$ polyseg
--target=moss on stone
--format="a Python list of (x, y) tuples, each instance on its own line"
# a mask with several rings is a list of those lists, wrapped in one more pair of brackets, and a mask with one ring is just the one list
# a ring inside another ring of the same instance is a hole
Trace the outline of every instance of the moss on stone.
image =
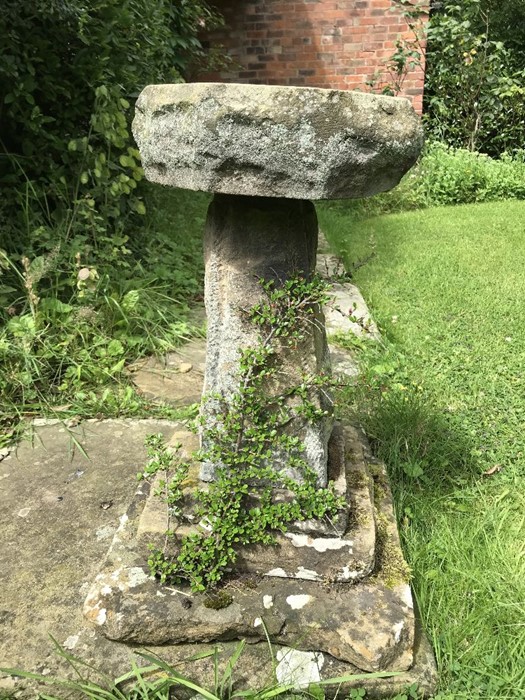
[(367, 476), (364, 472), (359, 470), (355, 470), (347, 474), (347, 483), (350, 489), (355, 488), (360, 488), (366, 485), (368, 480)]
[(401, 548), (392, 535), (389, 530), (387, 518), (381, 513), (376, 511), (376, 564), (373, 577), (380, 581), (389, 588), (393, 588), (401, 584), (410, 582), (412, 575), (411, 570), (404, 558)]
[(378, 507), (379, 505), (386, 496), (389, 488), (386, 474), (381, 464), (371, 463), (367, 465), (369, 473), (373, 480), (374, 501)]
[(348, 530), (351, 531), (358, 528), (366, 525), (370, 522), (370, 518), (369, 514), (366, 509), (359, 507), (354, 506), (354, 507), (350, 509), (348, 518)]
[(229, 593), (225, 591), (221, 591), (211, 594), (207, 594), (204, 601), (204, 606), (209, 609), (218, 610), (223, 609), (227, 607), (233, 603), (233, 596)]

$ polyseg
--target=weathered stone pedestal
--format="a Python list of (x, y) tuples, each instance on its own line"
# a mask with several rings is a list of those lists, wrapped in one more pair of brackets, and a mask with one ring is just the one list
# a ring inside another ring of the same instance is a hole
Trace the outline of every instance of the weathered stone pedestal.
[[(221, 405), (239, 390), (239, 353), (260, 343), (260, 331), (247, 321), (247, 313), (264, 296), (261, 280), (281, 284), (299, 274), (308, 279), (315, 269), (318, 226), (312, 199), (368, 196), (392, 188), (416, 160), (423, 142), (419, 121), (407, 100), (340, 91), (243, 85), (200, 84), (147, 87), (139, 97), (134, 128), (147, 178), (158, 183), (215, 193), (209, 209), (205, 235), (205, 299), (208, 323), (202, 442), (208, 441), (207, 428), (221, 422)], [(167, 525), (167, 506), (141, 489), (130, 513), (123, 520), (105, 564), (86, 601), (85, 615), (111, 639), (137, 644), (193, 643), (244, 638), (256, 642), (270, 638), (275, 643), (310, 653), (318, 661), (325, 653), (339, 664), (338, 671), (398, 672), (409, 684), (418, 680), (428, 690), (432, 673), (409, 671), (418, 665), (415, 618), (407, 571), (400, 548), (385, 470), (370, 457), (363, 436), (349, 426), (334, 426), (329, 395), (314, 388), (309, 399), (321, 410), (314, 420), (296, 416), (287, 428), (304, 444), (304, 457), (322, 487), (332, 480), (347, 503), (334, 523), (301, 522), (277, 538), (276, 547), (243, 547), (220, 595), (194, 594), (183, 586), (163, 588), (146, 573), (147, 545), (162, 542)], [(311, 329), (292, 350), (286, 347), (280, 356), (280, 392), (299, 383), (301, 378), (331, 371), (322, 309), (317, 309)], [(173, 543), (175, 549), (184, 535), (199, 527), (192, 518), (192, 490), (188, 487)], [(220, 464), (194, 464), (189, 482), (206, 489)], [(190, 455), (192, 439), (188, 434), (176, 436)], [(274, 453), (272, 461), (286, 472), (282, 453)], [(393, 681), (391, 691), (401, 686)]]
[[(315, 270), (318, 230), (317, 216), (313, 205), (310, 201), (216, 194), (209, 208), (204, 240), (205, 272), (205, 299), (207, 315), (207, 351), (203, 411), (207, 421), (220, 420), (221, 405), (209, 397), (218, 393), (227, 400), (238, 390), (240, 350), (260, 344), (260, 328), (249, 322), (247, 312), (266, 297), (261, 281), (273, 280), (278, 286), (288, 279), (301, 275), (309, 279)], [(274, 393), (285, 391), (301, 383), (303, 375), (313, 376), (330, 371), (324, 322), (320, 308), (316, 321), (292, 353), (283, 349), (280, 355), (279, 387), (274, 387)], [(331, 403), (326, 391), (312, 389), (309, 399), (318, 407), (328, 412), (327, 416), (313, 423), (297, 417), (287, 429), (299, 438), (305, 447), (304, 458), (317, 477), (319, 485), (325, 488), (327, 480), (328, 441), (332, 430)], [(200, 476), (205, 481), (213, 479), (215, 464), (203, 463)], [(274, 462), (283, 461), (282, 455), (274, 454)], [(203, 443), (207, 439), (204, 428)], [(292, 474), (297, 480), (301, 474)]]

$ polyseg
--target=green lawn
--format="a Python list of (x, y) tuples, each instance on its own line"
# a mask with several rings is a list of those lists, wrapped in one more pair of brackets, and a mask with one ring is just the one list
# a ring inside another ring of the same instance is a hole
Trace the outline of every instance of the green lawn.
[(363, 378), (348, 398), (348, 407), (363, 422), (377, 452), (390, 467), (406, 554), (414, 573), (414, 586), (428, 632), (435, 649), (442, 680), (439, 700), (460, 699), (512, 700), (525, 697), (525, 202), (507, 202), (431, 209), (360, 220), (339, 205), (319, 207), (320, 224), (335, 249), (341, 253), (381, 327), (385, 343), (361, 348)]

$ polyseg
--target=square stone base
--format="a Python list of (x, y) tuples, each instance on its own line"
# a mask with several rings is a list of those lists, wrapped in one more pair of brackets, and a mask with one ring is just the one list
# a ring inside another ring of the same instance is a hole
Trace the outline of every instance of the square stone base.
[[(360, 525), (358, 515), (364, 507), (350, 509), (349, 529), (340, 539), (354, 542), (360, 526), (374, 531), (368, 572), (357, 581), (349, 578), (343, 583), (329, 577), (325, 571), (321, 580), (296, 575), (292, 572), (314, 571), (311, 556), (319, 565), (320, 547), (311, 544), (323, 539), (297, 533), (251, 558), (240, 554), (241, 567), (233, 571), (221, 589), (215, 594), (195, 594), (186, 586), (161, 586), (147, 571), (148, 543), (158, 538), (166, 515), (150, 496), (148, 484), (141, 484), (134, 501), (121, 522), (102, 568), (91, 588), (84, 607), (84, 615), (109, 639), (136, 645), (178, 645), (172, 648), (193, 655), (201, 643), (246, 639), (250, 644), (243, 654), (243, 665), (260, 667), (267, 655), (266, 667), (271, 670), (269, 652), (265, 643), (267, 638), (279, 646), (277, 669), (282, 676), (302, 673), (301, 669), (308, 668), (313, 680), (364, 672), (365, 676), (351, 682), (348, 687), (366, 687), (382, 695), (416, 682), (429, 693), (435, 683), (435, 667), (428, 644), (418, 636), (407, 567), (402, 557), (387, 479), (383, 466), (370, 460), (363, 435), (348, 425), (344, 430), (348, 459), (353, 465), (349, 471), (349, 492), (368, 494), (370, 518)], [(366, 673), (384, 672), (397, 674), (386, 679), (366, 676)], [(287, 556), (296, 556), (290, 569)]]

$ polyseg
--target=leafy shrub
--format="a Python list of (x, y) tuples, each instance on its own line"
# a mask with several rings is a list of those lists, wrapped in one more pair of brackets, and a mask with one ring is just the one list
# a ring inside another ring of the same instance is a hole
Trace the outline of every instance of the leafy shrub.
[(132, 101), (147, 83), (181, 81), (183, 71), (203, 55), (196, 33), (204, 26), (211, 26), (219, 20), (203, 1), (185, 0), (175, 3), (164, 0), (93, 0), (87, 4), (78, 0), (7, 0), (0, 16), (0, 153), (0, 183), (7, 195), (0, 210), (0, 225), (4, 229), (0, 245), (15, 254), (25, 250), (28, 234), (23, 213), (29, 205), (45, 226), (64, 225), (70, 236), (81, 231), (89, 242), (100, 247), (104, 237), (123, 234), (128, 218), (145, 211), (138, 185), (143, 175), (131, 133)]
[[(425, 109), (428, 131), (433, 137), (453, 146), (495, 155), (523, 148), (525, 140), (525, 55), (513, 42), (509, 26), (515, 26), (516, 16), (509, 25), (510, 11), (498, 8), (503, 4), (485, 0), (444, 0), (432, 15), (428, 30), (426, 79), (425, 84)], [(495, 17), (495, 29), (491, 24)]]
[(506, 199), (525, 199), (525, 152), (518, 153), (514, 158), (504, 154), (498, 161), (484, 154), (448, 147), (440, 143), (432, 143), (428, 148), (418, 167), (413, 173), (409, 173), (403, 184), (404, 189), (412, 190), (412, 195), (416, 201), (424, 206), (447, 205), (494, 201)]

